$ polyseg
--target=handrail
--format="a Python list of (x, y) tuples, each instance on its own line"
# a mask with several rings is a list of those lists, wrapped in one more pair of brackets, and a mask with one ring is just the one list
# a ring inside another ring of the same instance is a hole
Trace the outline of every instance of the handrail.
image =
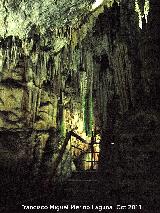
[(63, 144), (59, 154), (56, 160), (55, 161), (53, 168), (53, 175), (55, 175), (57, 171), (57, 169), (61, 161), (64, 154), (69, 141), (71, 137), (72, 136), (76, 138), (82, 142), (83, 143), (88, 144), (86, 140), (85, 140), (80, 136), (71, 130), (72, 131), (67, 132), (66, 137)]
[(71, 146), (73, 147), (82, 151), (84, 150), (76, 146), (72, 145)]
[(71, 132), (71, 136), (75, 137), (76, 138), (82, 142), (83, 143), (88, 144), (86, 140), (85, 140), (80, 136), (74, 132), (73, 131), (69, 131)]
[(59, 154), (56, 160), (55, 161), (53, 168), (53, 175), (55, 175), (60, 162), (61, 162), (61, 160), (65, 151), (66, 148), (71, 137), (71, 132), (69, 132), (71, 131), (67, 132), (66, 137), (62, 146), (62, 149), (61, 149)]

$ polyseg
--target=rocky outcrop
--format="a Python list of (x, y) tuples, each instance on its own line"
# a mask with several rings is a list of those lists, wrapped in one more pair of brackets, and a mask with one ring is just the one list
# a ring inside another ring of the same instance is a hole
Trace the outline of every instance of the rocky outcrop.
[[(141, 193), (148, 193), (151, 186), (151, 192), (157, 187), (156, 176), (154, 184), (148, 171), (156, 173), (150, 158), (155, 163), (158, 158), (159, 120), (159, 83), (159, 59), (159, 34), (155, 33), (159, 23), (157, 1), (150, 2), (150, 14), (143, 5), (136, 1), (136, 9), (133, 1), (121, 0), (123, 1), (105, 1), (96, 9), (87, 11), (78, 7), (79, 15), (85, 11), (85, 15), (79, 19), (74, 19), (74, 15), (67, 21), (61, 17), (61, 24), (56, 25), (52, 22), (49, 28), (44, 26), (46, 19), (43, 20), (42, 25), (35, 21), (39, 15), (35, 14), (29, 28), (26, 27), (25, 35), (19, 31), (15, 30), (15, 34), (11, 35), (7, 25), (5, 27), (8, 31), (2, 33), (0, 40), (0, 150), (1, 154), (0, 165), (5, 173), (2, 178), (8, 177), (8, 182), (12, 181), (16, 185), (20, 182), (26, 183), (26, 174), (30, 182), (37, 183), (40, 178), (42, 183), (48, 184), (48, 180), (69, 175), (75, 168), (70, 150), (72, 143), (86, 151), (86, 146), (72, 138), (63, 156), (62, 162), (58, 166), (57, 176), (53, 176), (53, 167), (65, 140), (65, 136), (68, 131), (73, 130), (89, 142), (92, 130), (101, 136), (101, 152), (99, 169), (105, 177), (110, 169), (114, 181), (113, 190), (128, 192), (135, 196), (139, 187), (143, 188)], [(5, 15), (4, 20), (10, 20), (10, 9), (7, 11), (8, 3), (4, 2)], [(143, 184), (144, 174), (149, 177)], [(50, 2), (46, 5), (47, 0), (41, 9), (49, 6)], [(147, 194), (141, 199), (144, 203), (148, 195)], [(125, 194), (121, 200), (126, 199)], [(19, 178), (15, 181), (15, 176)], [(131, 202), (130, 198), (127, 198)]]

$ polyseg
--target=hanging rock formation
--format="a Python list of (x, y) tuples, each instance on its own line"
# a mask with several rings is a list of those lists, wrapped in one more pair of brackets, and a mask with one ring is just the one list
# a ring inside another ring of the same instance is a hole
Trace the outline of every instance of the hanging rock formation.
[[(112, 189), (120, 192), (122, 202), (144, 202), (152, 196), (151, 206), (156, 199), (156, 192), (158, 177), (157, 171), (159, 159), (158, 145), (160, 121), (159, 114), (159, 50), (159, 14), (159, 0), (133, 1), (129, 0), (115, 1), (104, 0), (96, 9), (92, 6), (93, 1), (80, 1), (69, 3), (62, 1), (41, 1), (33, 3), (26, 1), (22, 2), (18, 5), (15, 1), (4, 1), (0, 9), (1, 14), (0, 22), (2, 26), (0, 33), (0, 151), (0, 165), (5, 174), (1, 178), (14, 185), (24, 182), (27, 189), (26, 174), (30, 182), (42, 180), (41, 182), (47, 184), (49, 179), (68, 176), (75, 168), (70, 151), (70, 145), (68, 145), (55, 177), (52, 172), (54, 164), (63, 145), (67, 131), (73, 130), (89, 142), (93, 130), (101, 136), (101, 150), (99, 172), (105, 178), (108, 170), (112, 170), (114, 183)], [(79, 147), (86, 151), (88, 147), (79, 143)], [(150, 175), (151, 172), (155, 174), (153, 181)], [(71, 143), (75, 145), (76, 141), (72, 138)], [(141, 194), (137, 197), (135, 196), (137, 192)], [(16, 193), (15, 187), (12, 194)], [(20, 22), (25, 19), (24, 23)]]

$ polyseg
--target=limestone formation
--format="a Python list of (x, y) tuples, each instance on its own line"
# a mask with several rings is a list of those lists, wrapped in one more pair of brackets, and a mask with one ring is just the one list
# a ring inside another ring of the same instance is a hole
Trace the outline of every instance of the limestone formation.
[[(106, 178), (109, 170), (113, 173), (111, 178), (114, 183), (110, 189), (122, 192), (121, 201), (132, 202), (126, 192), (135, 193), (132, 200), (136, 202), (136, 192), (140, 192), (139, 187), (142, 191), (139, 196), (142, 202), (146, 201), (158, 185), (157, 180), (158, 173), (154, 170), (158, 169), (159, 153), (159, 105), (160, 101), (159, 96), (160, 89), (159, 84), (159, 54), (160, 48), (159, 41), (160, 9), (159, 0), (133, 0), (75, 1), (55, 1), (47, 0), (32, 1), (28, 0), (20, 1), (3, 0), (0, 6), (0, 132), (0, 168), (5, 173), (0, 176), (7, 186), (13, 188), (13, 194), (17, 192), (21, 187), (33, 192), (37, 186), (48, 189), (55, 181), (60, 181), (70, 176), (76, 168), (74, 162), (84, 153), (88, 151), (93, 130), (100, 138), (100, 155), (98, 171), (101, 176)], [(58, 158), (67, 137), (68, 141), (61, 161), (54, 170)], [(68, 137), (71, 130), (82, 137), (86, 144), (74, 137)], [(150, 172), (155, 173), (155, 183), (151, 177)], [(80, 151), (73, 149), (72, 145), (76, 146)], [(152, 195), (152, 205), (156, 197)]]

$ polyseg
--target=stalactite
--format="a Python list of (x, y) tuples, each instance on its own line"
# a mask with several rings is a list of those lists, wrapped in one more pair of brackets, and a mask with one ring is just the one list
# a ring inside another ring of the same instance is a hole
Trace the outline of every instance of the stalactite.
[(35, 122), (37, 109), (37, 105), (38, 93), (38, 88), (34, 86), (35, 87), (31, 87), (33, 88), (32, 93), (33, 93), (32, 98), (32, 106), (33, 116), (33, 120), (32, 120), (34, 124)]
[(138, 0), (135, 0), (135, 10), (138, 14), (139, 22), (139, 26), (142, 30), (143, 25), (142, 21), (144, 17), (147, 24), (148, 19), (147, 21), (148, 17), (147, 19), (149, 12), (149, 0), (145, 0), (145, 2), (142, 9), (141, 9), (139, 5)]
[[(3, 49), (0, 49), (0, 76), (1, 74), (2, 75), (3, 68), (4, 62), (4, 58)], [(0, 77), (0, 81), (1, 79), (1, 75)]]
[(11, 54), (11, 59), (13, 64), (16, 65), (17, 59), (17, 47), (15, 43), (15, 39), (13, 35), (12, 41)]
[(32, 112), (32, 104), (33, 96), (32, 98), (33, 94), (33, 88), (32, 90), (33, 86), (33, 82), (29, 82), (27, 83), (29, 96), (28, 101), (28, 111), (31, 112)]
[(38, 92), (37, 99), (37, 103), (36, 116), (38, 115), (40, 105), (41, 99), (41, 97), (42, 89), (39, 89)]
[(93, 107), (92, 90), (93, 84), (92, 86), (93, 78), (93, 69), (92, 55), (87, 51), (86, 50), (85, 57), (85, 63), (86, 79), (83, 79), (85, 84), (85, 80), (86, 81), (86, 85), (82, 85), (85, 87), (82, 89), (85, 89), (83, 93), (84, 93), (82, 97), (82, 101), (84, 102), (84, 118), (85, 130), (87, 134), (91, 134), (92, 129), (93, 113), (92, 115)]

